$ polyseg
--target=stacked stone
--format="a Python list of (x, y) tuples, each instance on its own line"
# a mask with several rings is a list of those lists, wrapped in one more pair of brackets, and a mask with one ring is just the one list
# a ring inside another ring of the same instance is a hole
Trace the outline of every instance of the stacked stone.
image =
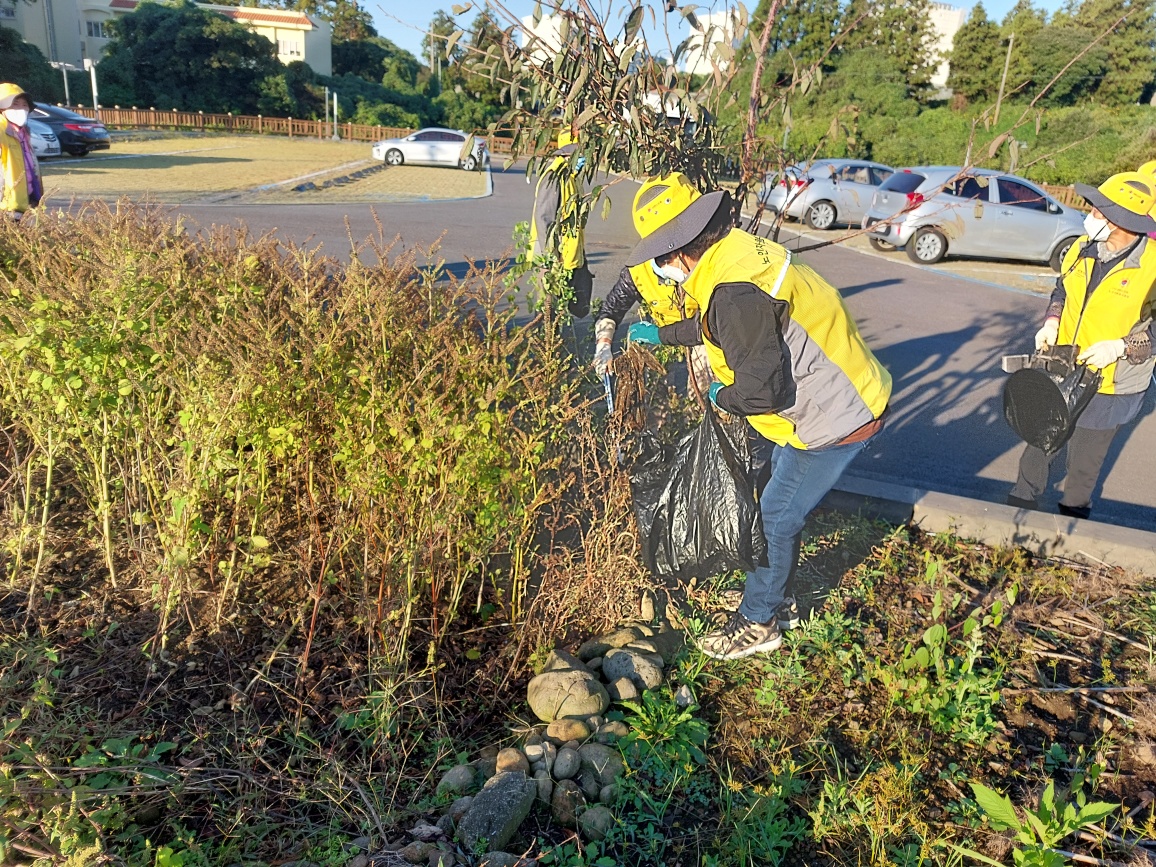
[(657, 627), (635, 621), (585, 642), (574, 655), (556, 648), (543, 669), (528, 685), (528, 703), (542, 724), (532, 727), (518, 747), (484, 748), (472, 762), (453, 767), (442, 776), (437, 793), (458, 796), (435, 826), (421, 828), (425, 837), (414, 841), (427, 847), (397, 853), (410, 862), (450, 867), (459, 862), (446, 859), (449, 840), (456, 836), (461, 852), (488, 852), (479, 864), (528, 867), (530, 862), (503, 851), (537, 802), (550, 809), (553, 819), (562, 826), (577, 828), (587, 840), (601, 840), (615, 823), (610, 809), (618, 795), (618, 781), (626, 769), (616, 742), (630, 733), (626, 723), (604, 719), (611, 703), (639, 700), (642, 693), (662, 685), (664, 671), (684, 644), (684, 634), (665, 623)]

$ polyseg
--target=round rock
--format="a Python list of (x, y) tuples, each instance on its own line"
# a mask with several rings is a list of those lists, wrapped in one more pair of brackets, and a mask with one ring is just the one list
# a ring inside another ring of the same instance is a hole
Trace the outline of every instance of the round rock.
[(580, 830), (586, 838), (592, 841), (599, 841), (604, 839), (614, 825), (614, 818), (612, 813), (606, 806), (596, 805), (583, 812), (578, 820)]
[(436, 791), (440, 794), (463, 795), (469, 792), (475, 785), (477, 769), (471, 764), (462, 764), (448, 769), (438, 783)]
[(496, 769), (498, 773), (510, 771), (518, 771), (524, 773), (529, 773), (529, 763), (526, 756), (522, 751), (515, 748), (506, 748), (501, 750), (496, 758)]
[(570, 741), (582, 741), (589, 737), (591, 730), (585, 721), (574, 719), (565, 719), (552, 722), (546, 729), (546, 736), (554, 743), (560, 745), (565, 744)]
[(568, 827), (575, 827), (577, 820), (577, 810), (586, 802), (581, 789), (574, 781), (566, 779), (559, 782), (555, 785), (551, 801), (551, 809), (553, 817), (559, 824)]
[(547, 722), (564, 718), (583, 718), (604, 712), (609, 705), (609, 698), (603, 686), (590, 671), (562, 670), (545, 672), (532, 679), (527, 687), (527, 697), (531, 708), (538, 718)]
[(639, 698), (640, 694), (638, 689), (630, 678), (626, 677), (621, 677), (608, 684), (607, 692), (613, 702), (635, 701)]
[(581, 757), (578, 751), (568, 748), (564, 748), (559, 751), (554, 763), (553, 770), (553, 777), (558, 780), (568, 780), (574, 777), (581, 767)]
[(607, 653), (602, 671), (609, 682), (625, 677), (633, 681), (638, 688), (644, 690), (657, 688), (663, 681), (662, 672), (653, 662), (637, 651), (622, 649), (616, 649)]

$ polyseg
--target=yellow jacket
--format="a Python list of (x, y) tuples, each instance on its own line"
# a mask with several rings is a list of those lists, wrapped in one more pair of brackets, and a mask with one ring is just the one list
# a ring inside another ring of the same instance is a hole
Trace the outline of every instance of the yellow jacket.
[[(547, 244), (553, 243), (565, 268), (573, 270), (585, 264), (584, 247), (584, 225), (576, 225), (575, 209), (578, 201), (578, 192), (574, 174), (570, 171), (568, 154), (556, 157), (539, 177), (535, 190), (535, 201), (530, 227), (530, 241), (533, 255), (539, 256), (547, 254)], [(551, 239), (551, 232), (556, 236)]]
[(698, 309), (697, 304), (690, 297), (685, 295), (676, 284), (661, 281), (649, 262), (628, 268), (629, 274), (655, 323), (660, 326), (668, 325), (680, 320), (693, 317)]
[[(891, 376), (865, 344), (838, 291), (807, 265), (795, 262), (785, 247), (736, 229), (708, 250), (683, 285), (686, 291), (702, 311), (703, 340), (714, 375), (725, 386), (734, 385), (735, 375), (724, 350), (710, 334), (710, 305), (717, 290), (723, 286), (754, 286), (774, 299), (784, 351), (789, 360), (789, 385), (794, 395), (794, 404), (779, 411), (746, 416), (748, 421), (763, 436), (776, 443), (802, 449), (815, 449), (836, 444), (882, 415), (887, 406), (892, 386)], [(777, 335), (768, 335), (768, 341), (778, 340)]]
[[(1096, 257), (1089, 248), (1088, 255), (1082, 255), (1088, 239), (1084, 237), (1073, 244), (1066, 255), (1061, 269), (1064, 304), (1059, 325), (1058, 344), (1077, 345), (1081, 352), (1097, 342), (1124, 338), (1138, 326), (1146, 327), (1153, 314), (1156, 279), (1156, 242), (1144, 237), (1127, 257), (1112, 268), (1089, 295), (1088, 287)], [(1123, 360), (1104, 367), (1100, 394), (1137, 394), (1147, 389), (1156, 361), (1155, 357), (1136, 365)]]
[(0, 113), (0, 183), (2, 183), (2, 197), (0, 197), (0, 211), (22, 213), (30, 209), (34, 204), (29, 202), (27, 171), (39, 176), (39, 170), (34, 159), (31, 166), (26, 166), (21, 145), (8, 121)]

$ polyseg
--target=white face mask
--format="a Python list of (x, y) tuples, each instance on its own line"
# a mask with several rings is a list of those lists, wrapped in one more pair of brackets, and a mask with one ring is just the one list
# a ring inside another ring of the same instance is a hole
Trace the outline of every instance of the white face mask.
[(1111, 230), (1111, 225), (1106, 219), (1094, 217), (1092, 214), (1088, 214), (1083, 221), (1083, 228), (1089, 239), (1093, 242), (1106, 240), (1110, 234)]
[(651, 267), (660, 277), (677, 284), (681, 284), (687, 280), (689, 275), (678, 267), (674, 265), (670, 264), (659, 266), (655, 260), (651, 260)]
[(28, 111), (24, 109), (9, 108), (3, 112), (8, 121), (19, 127), (25, 126), (28, 119)]

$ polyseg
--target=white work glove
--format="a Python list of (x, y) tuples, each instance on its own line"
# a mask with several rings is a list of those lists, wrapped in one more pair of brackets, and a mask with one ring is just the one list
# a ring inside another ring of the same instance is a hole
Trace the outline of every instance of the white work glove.
[(1124, 339), (1112, 339), (1098, 342), (1092, 345), (1078, 356), (1077, 361), (1086, 364), (1091, 367), (1101, 370), (1114, 363), (1124, 356), (1126, 349), (1126, 345)]
[(596, 373), (599, 377), (603, 377), (607, 373), (611, 366), (612, 360), (612, 344), (610, 340), (605, 340), (601, 339), (597, 342), (593, 360), (593, 366)]
[(1035, 336), (1035, 347), (1037, 351), (1056, 345), (1059, 327), (1059, 320), (1054, 318), (1049, 318), (1037, 332)]

